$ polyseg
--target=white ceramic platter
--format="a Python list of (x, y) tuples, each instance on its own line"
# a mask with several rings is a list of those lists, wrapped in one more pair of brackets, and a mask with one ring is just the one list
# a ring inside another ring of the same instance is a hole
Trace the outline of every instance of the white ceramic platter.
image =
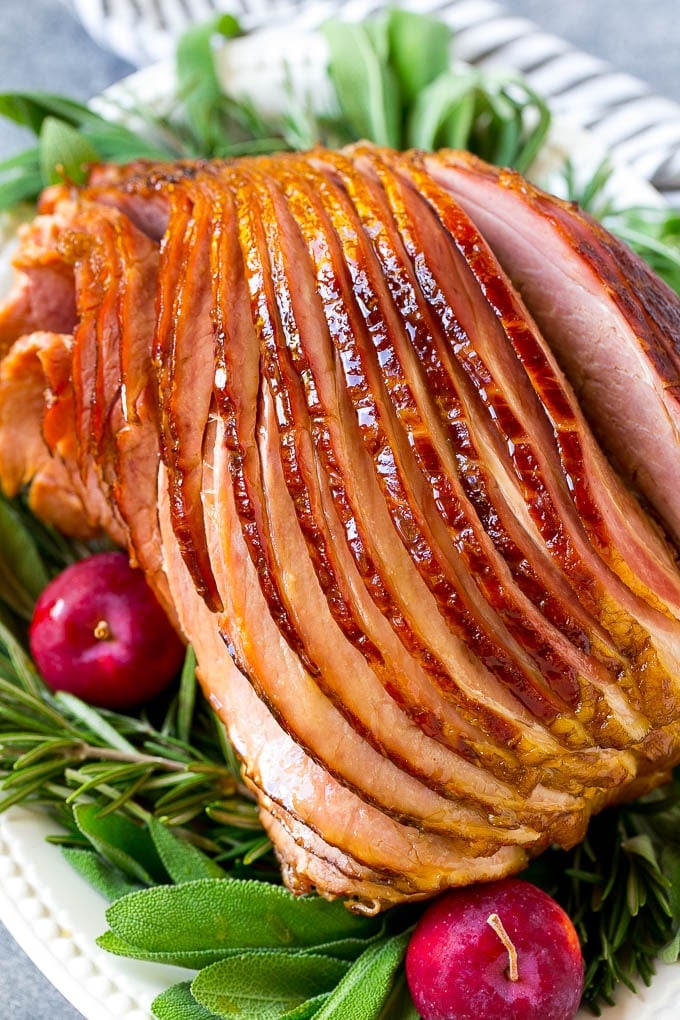
[[(87, 1020), (149, 1020), (152, 999), (171, 983), (189, 978), (192, 972), (133, 961), (110, 955), (97, 947), (94, 939), (106, 929), (104, 900), (69, 867), (57, 848), (45, 842), (45, 836), (55, 831), (52, 823), (43, 816), (16, 807), (0, 817), (0, 918), (33, 962)], [(218, 67), (224, 86), (234, 94), (250, 96), (259, 106), (271, 111), (277, 110), (289, 85), (302, 97), (313, 97), (314, 105), (327, 110), (333, 100), (325, 77), (326, 51), (320, 36), (280, 31), (236, 40), (218, 54)], [(141, 71), (112, 88), (94, 104), (100, 111), (117, 117), (127, 109), (126, 119), (135, 122), (129, 108), (143, 104), (157, 110), (169, 108), (174, 94), (174, 71), (164, 63)], [(616, 1006), (605, 1011), (605, 1020), (677, 1020), (680, 1001), (680, 967), (660, 966), (651, 988), (642, 988), (637, 996), (622, 988)], [(602, 157), (588, 137), (557, 125), (542, 168), (542, 177), (566, 152), (586, 179)], [(660, 196), (645, 182), (635, 178), (623, 168), (616, 168), (609, 188), (621, 204), (658, 204)], [(8, 246), (0, 247), (0, 291), (5, 294), (8, 280)]]

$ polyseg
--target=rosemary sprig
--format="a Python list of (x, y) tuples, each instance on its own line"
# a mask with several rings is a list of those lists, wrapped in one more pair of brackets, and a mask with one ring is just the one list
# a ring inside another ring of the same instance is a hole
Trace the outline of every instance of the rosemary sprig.
[[(243, 830), (261, 833), (254, 804), (230, 766), (221, 759), (218, 740), (212, 743), (213, 760), (196, 748), (188, 750), (178, 742), (160, 735), (150, 724), (145, 728), (147, 737), (125, 751), (91, 732), (85, 739), (67, 712), (60, 714), (48, 695), (12, 695), (4, 678), (0, 690), (4, 702), (0, 732), (0, 769), (4, 779), (0, 810), (15, 802), (36, 803), (48, 808), (63, 803), (68, 807), (96, 798), (104, 814), (123, 809), (143, 820), (151, 814), (173, 827), (195, 827), (202, 846), (210, 842), (217, 856), (243, 840)], [(24, 729), (5, 729), (11, 723)], [(52, 722), (49, 729), (41, 720)], [(18, 703), (24, 711), (15, 710)]]
[(550, 850), (531, 865), (526, 877), (543, 887), (561, 903), (575, 924), (582, 946), (586, 963), (584, 1002), (599, 1016), (602, 1004), (614, 1004), (617, 987), (621, 982), (633, 991), (639, 979), (648, 985), (655, 973), (656, 961), (674, 962), (678, 958), (680, 935), (680, 826), (680, 779), (673, 784), (631, 804), (607, 811), (591, 820), (585, 840), (570, 851)]
[(22, 500), (7, 501), (0, 496), (0, 812), (17, 803), (38, 806), (53, 813), (68, 830), (56, 839), (61, 843), (78, 845), (80, 839), (73, 815), (79, 804), (96, 802), (102, 815), (120, 812), (144, 822), (156, 817), (213, 857), (241, 866), (242, 859), (258, 860), (260, 869), (272, 868), (253, 798), (241, 782), (237, 758), (227, 746), (224, 730), (197, 687), (193, 652), (189, 649), (177, 688), (170, 698), (159, 700), (137, 717), (94, 708), (67, 693), (52, 693), (40, 679), (27, 651), (25, 624), (41, 589), (52, 574), (91, 549), (65, 541), (30, 515)]
[[(256, 845), (261, 856), (263, 836), (252, 797), (241, 782), (235, 762), (225, 760), (217, 721), (195, 685), (188, 684), (187, 670), (181, 687), (166, 706), (155, 705), (144, 717), (133, 717), (91, 708), (72, 696), (50, 692), (33, 672), (28, 676), (16, 666), (17, 649), (21, 648), (5, 624), (0, 628), (0, 811), (16, 803), (32, 804), (57, 813), (63, 823), (76, 805), (96, 801), (102, 814), (122, 811), (143, 821), (153, 815), (216, 858), (232, 858), (234, 849), (247, 855)], [(179, 731), (190, 715), (190, 744)], [(69, 843), (69, 836), (60, 836), (59, 841)], [(194, 664), (190, 651), (186, 662)]]

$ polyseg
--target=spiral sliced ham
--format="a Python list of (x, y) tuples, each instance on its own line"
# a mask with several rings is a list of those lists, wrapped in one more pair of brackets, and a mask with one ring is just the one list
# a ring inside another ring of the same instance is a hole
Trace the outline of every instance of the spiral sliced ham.
[(21, 230), (15, 287), (0, 312), (0, 477), (9, 496), (27, 484), (34, 511), (75, 536), (106, 531), (131, 553), (198, 656), (200, 682), (228, 730), (291, 889), (347, 898), (355, 909), (370, 912), (455, 885), (513, 873), (552, 842), (567, 847), (582, 838), (592, 812), (658, 785), (680, 758), (680, 577), (674, 544), (680, 531), (680, 503), (676, 494), (679, 301), (640, 261), (578, 210), (461, 153), (398, 153), (362, 144), (346, 150), (209, 162), (94, 168), (87, 186), (45, 191), (38, 218)]

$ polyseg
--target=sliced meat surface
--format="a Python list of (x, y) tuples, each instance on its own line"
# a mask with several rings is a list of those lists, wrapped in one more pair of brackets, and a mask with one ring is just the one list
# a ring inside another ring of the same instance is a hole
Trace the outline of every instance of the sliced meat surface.
[[(404, 890), (427, 895), (449, 884), (454, 874), (499, 874), (511, 861), (518, 866), (527, 858), (520, 847), (503, 847), (496, 852), (495, 859), (464, 857), (447, 846), (447, 840), (399, 824), (346, 789), (308, 756), (272, 716), (244, 676), (234, 664), (205, 603), (198, 597), (173, 538), (162, 477), (159, 496), (161, 528), (168, 553), (167, 567), (172, 591), (180, 606), (184, 631), (194, 636), (202, 681), (215, 708), (228, 722), (230, 736), (244, 763), (244, 774), (257, 790), (266, 791), (265, 803), (278, 804), (289, 817), (298, 820), (295, 827), (299, 839), (308, 825), (312, 832), (324, 831), (329, 844), (329, 854), (335, 856), (334, 847), (343, 847), (348, 859), (356, 860), (355, 868), (375, 870), (382, 877), (380, 906), (404, 899)], [(336, 882), (335, 895), (366, 897), (361, 885), (347, 875), (339, 888)], [(325, 889), (323, 859), (315, 857), (317, 868), (315, 885)], [(404, 855), (413, 861), (414, 872), (407, 874), (403, 867)], [(208, 528), (208, 539), (221, 545), (221, 538)], [(206, 523), (213, 518), (214, 511), (208, 505)], [(281, 762), (287, 763), (285, 773), (281, 768)], [(231, 711), (238, 704), (239, 713)]]
[[(504, 437), (514, 465), (533, 488), (533, 517), (544, 535), (551, 536), (558, 527), (561, 541), (552, 543), (552, 550), (572, 574), (580, 562), (581, 576), (587, 579), (580, 592), (603, 600), (598, 613), (611, 614), (618, 599), (623, 615), (620, 631), (634, 637), (628, 641), (629, 655), (644, 684), (648, 710), (661, 722), (669, 705), (664, 704), (666, 677), (675, 675), (677, 650), (676, 617), (667, 600), (674, 606), (678, 575), (669, 551), (648, 521), (643, 520), (644, 540), (631, 527), (630, 518), (637, 522), (638, 508), (601, 456), (564, 381), (526, 313), (519, 308), (483, 239), (474, 233), (459, 207), (419, 172), (417, 155), (403, 162), (402, 172), (411, 175), (410, 202), (417, 205), (417, 215), (411, 216), (409, 228), (417, 239), (418, 251), (434, 252), (433, 244), (423, 245), (422, 233), (430, 221), (423, 207), (424, 199), (433, 206), (438, 222), (449, 226), (452, 241), (442, 243), (436, 263), (430, 260), (421, 276), (423, 288), (429, 289), (434, 306), (439, 303), (445, 317), (454, 305), (466, 339), (453, 347), (467, 374), (490, 405), (494, 424)], [(491, 296), (486, 312), (488, 328), (478, 328), (480, 307), (470, 307), (453, 284), (460, 269), (477, 277)], [(646, 647), (641, 656), (633, 618), (655, 634), (657, 688), (648, 684), (650, 662)], [(592, 552), (603, 559), (607, 567), (603, 574)]]
[(17, 273), (13, 288), (0, 307), (0, 357), (4, 356), (13, 342), (23, 335), (38, 331), (44, 331), (67, 334), (73, 332), (76, 322), (76, 314), (72, 267), (61, 251), (60, 244), (64, 228), (64, 220), (53, 215), (43, 215), (24, 225), (18, 231), (18, 247), (12, 261)]
[(215, 361), (211, 312), (212, 288), (210, 257), (212, 218), (211, 207), (199, 190), (192, 196), (179, 188), (173, 193), (172, 220), (162, 243), (159, 268), (158, 320), (154, 338), (153, 355), (158, 377), (158, 401), (161, 423), (161, 447), (171, 489), (170, 502), (176, 532), (188, 566), (197, 586), (210, 606), (218, 609), (219, 599), (206, 548), (201, 501), (203, 439), (212, 402)]
[(74, 489), (72, 475), (54, 448), (47, 443), (44, 432), (46, 394), (51, 389), (49, 380), (61, 367), (66, 379), (70, 379), (72, 339), (70, 335), (42, 332), (27, 335), (16, 341), (0, 365), (0, 473), (4, 493), (10, 497), (17, 495), (24, 485), (29, 486), (29, 506), (40, 517), (67, 535), (82, 539), (93, 538), (98, 532), (88, 517), (79, 494)]
[[(265, 368), (276, 404), (276, 416), (284, 478), (306, 546), (330, 612), (347, 639), (360, 651), (386, 690), (428, 735), (433, 735), (472, 761), (482, 756), (489, 767), (522, 784), (519, 765), (510, 752), (492, 748), (480, 732), (471, 727), (425, 679), (422, 668), (410, 658), (363, 585), (360, 571), (346, 542), (346, 535), (330, 490), (338, 491), (337, 474), (330, 478), (311, 438), (313, 420), (307, 405), (303, 380), (297, 373), (307, 365), (295, 339), (300, 333), (295, 310), (305, 318), (312, 308), (304, 298), (300, 307), (292, 292), (300, 288), (300, 268), (306, 254), (289, 218), (278, 223), (283, 198), (274, 181), (251, 174), (251, 184), (256, 189), (261, 221), (266, 227), (266, 249), (270, 254), (270, 271), (261, 255), (260, 274), (266, 282), (271, 271), (274, 290), (267, 302), (267, 331), (260, 336)], [(278, 240), (278, 230), (287, 231), (285, 245)], [(260, 322), (264, 321), (264, 309), (260, 306)], [(304, 562), (301, 553), (295, 563)]]
[[(373, 309), (372, 332), (382, 370), (390, 381), (388, 391), (417, 460), (419, 471), (437, 497), (428, 514), (431, 519), (438, 513), (447, 527), (450, 545), (461, 553), (462, 563), (458, 573), (473, 580), (498, 617), (490, 626), (497, 637), (505, 626), (516, 641), (505, 638), (506, 649), (521, 646), (526, 654), (519, 660), (526, 671), (530, 656), (555, 689), (547, 696), (562, 700), (561, 713), (567, 713), (566, 704), (593, 701), (585, 682), (579, 694), (571, 645), (559, 637), (513, 585), (505, 563), (495, 554), (492, 542), (461, 484), (450, 444), (457, 434), (443, 429), (434, 395), (440, 405), (447, 395), (450, 412), (459, 427), (465, 425), (461, 406), (448, 378), (441, 381), (444, 370), (436, 347), (437, 327), (419, 295), (416, 280), (381, 191), (362, 175), (347, 170), (347, 162), (335, 155), (332, 163), (361, 213), (367, 234), (374, 240), (379, 237), (378, 254), (381, 260), (371, 268), (364, 265), (354, 282), (362, 308), (369, 309), (371, 299), (365, 290), (380, 296), (387, 282), (391, 294), (382, 296), (382, 309)], [(428, 375), (421, 375), (421, 365), (430, 369)], [(545, 686), (536, 688), (545, 698)], [(584, 658), (578, 660), (580, 669), (584, 669)], [(360, 221), (354, 229), (362, 232)], [(348, 258), (350, 266), (357, 260)]]
[(676, 295), (632, 252), (580, 209), (543, 193), (509, 171), (499, 172), (462, 153), (446, 153), (428, 160), (428, 168), (439, 183), (457, 197), (481, 229), (523, 297), (568, 376), (585, 413), (615, 464), (646, 498), (677, 541), (680, 536), (680, 506), (676, 482), (680, 469), (680, 314)]
[[(674, 415), (680, 304), (608, 236), (577, 212), (460, 154), (394, 153), (362, 143), (343, 151), (93, 169), (88, 185), (47, 188), (36, 221), (24, 228), (16, 260), (17, 284), (0, 311), (0, 480), (10, 495), (27, 486), (35, 512), (72, 533), (108, 532), (144, 571), (197, 658), (204, 691), (227, 729), (291, 890), (347, 897), (352, 909), (369, 913), (456, 885), (513, 873), (552, 842), (568, 847), (584, 836), (591, 813), (663, 782), (680, 758), (680, 576), (675, 549), (607, 461), (586, 422), (590, 415), (623, 475), (644, 492), (677, 454)], [(638, 426), (627, 432), (616, 406), (598, 419), (590, 407), (604, 388), (604, 353), (618, 348), (611, 402), (644, 402)], [(654, 509), (673, 537), (672, 485), (666, 481)], [(641, 445), (664, 415), (669, 423), (653, 460)], [(647, 484), (635, 459), (649, 461)]]

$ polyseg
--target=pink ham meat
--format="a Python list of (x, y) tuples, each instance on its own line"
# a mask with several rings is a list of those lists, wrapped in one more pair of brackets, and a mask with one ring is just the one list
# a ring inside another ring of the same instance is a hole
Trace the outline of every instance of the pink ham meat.
[(677, 543), (680, 538), (680, 503), (677, 482), (680, 472), (680, 312), (676, 295), (629, 249), (578, 208), (535, 189), (515, 173), (489, 167), (468, 154), (447, 152), (427, 159), (427, 172), (457, 199), (482, 232), (527, 305), (573, 386), (582, 408), (606, 452), (629, 483), (644, 496)]
[(346, 898), (353, 909), (369, 913), (452, 886), (513, 873), (552, 842), (568, 847), (583, 837), (592, 812), (661, 784), (680, 757), (680, 582), (675, 545), (680, 522), (675, 496), (678, 300), (630, 253), (579, 212), (460, 153), (400, 153), (361, 144), (346, 150), (212, 162), (94, 168), (87, 187), (47, 189), (36, 221), (21, 230), (15, 287), (0, 311), (0, 477), (7, 495), (28, 485), (34, 511), (74, 535), (107, 531), (143, 569), (197, 656), (201, 684), (232, 739), (290, 889)]

